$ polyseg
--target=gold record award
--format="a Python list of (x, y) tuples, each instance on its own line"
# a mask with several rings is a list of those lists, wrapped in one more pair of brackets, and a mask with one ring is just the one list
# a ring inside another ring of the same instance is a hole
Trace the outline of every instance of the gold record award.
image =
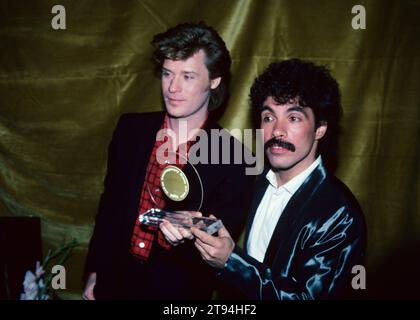
[(189, 183), (187, 178), (183, 171), (177, 167), (172, 165), (168, 165), (162, 172), (160, 178), (160, 183), (162, 188), (164, 192), (168, 198), (174, 201), (180, 201), (184, 200), (187, 196), (189, 192)]

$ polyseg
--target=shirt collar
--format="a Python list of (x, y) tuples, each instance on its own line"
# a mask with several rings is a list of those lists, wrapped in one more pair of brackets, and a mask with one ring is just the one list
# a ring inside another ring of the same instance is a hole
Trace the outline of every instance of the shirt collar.
[(277, 181), (275, 173), (271, 169), (267, 172), (266, 177), (266, 178), (269, 182), (274, 188), (281, 188), (283, 189), (292, 195), (293, 195), (306, 179), (318, 165), (322, 163), (322, 161), (321, 156), (318, 156), (316, 160), (307, 168), (302, 172), (296, 176), (294, 177), (289, 181), (281, 186), (277, 186)]

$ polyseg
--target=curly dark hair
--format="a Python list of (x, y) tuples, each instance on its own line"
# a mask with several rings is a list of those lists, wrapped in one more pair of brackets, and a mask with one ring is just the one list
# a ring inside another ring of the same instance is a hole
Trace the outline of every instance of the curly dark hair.
[(222, 77), (221, 82), (217, 88), (211, 90), (209, 105), (209, 110), (219, 107), (224, 101), (227, 95), (227, 90), (230, 78), (230, 72), (231, 60), (230, 55), (223, 40), (220, 36), (213, 28), (208, 26), (203, 22), (197, 23), (183, 23), (169, 29), (163, 33), (156, 34), (151, 43), (154, 47), (153, 57), (157, 73), (160, 77), (163, 63), (165, 59), (178, 60), (183, 60), (187, 59), (200, 50), (204, 50), (206, 57), (205, 62), (211, 79)]
[(250, 97), (252, 106), (255, 113), (255, 119), (259, 120), (264, 101), (271, 96), (278, 104), (284, 104), (295, 100), (303, 107), (308, 107), (312, 109), (315, 117), (315, 125), (317, 129), (322, 123), (327, 123), (328, 127), (326, 134), (319, 142), (317, 153), (322, 155), (325, 162), (328, 168), (333, 171), (336, 166), (338, 147), (338, 137), (340, 129), (339, 123), (342, 113), (340, 91), (338, 83), (331, 75), (329, 70), (323, 66), (318, 66), (310, 62), (297, 59), (291, 59), (280, 62), (271, 63), (265, 71), (255, 79), (250, 91)]

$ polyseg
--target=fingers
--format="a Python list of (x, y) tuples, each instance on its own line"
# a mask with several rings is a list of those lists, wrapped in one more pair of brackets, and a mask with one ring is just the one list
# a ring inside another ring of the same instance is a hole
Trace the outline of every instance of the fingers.
[(166, 239), (170, 243), (175, 246), (180, 244), (184, 242), (185, 239), (193, 239), (194, 237), (190, 229), (175, 226), (168, 221), (164, 220), (160, 225), (160, 228)]
[(219, 241), (218, 237), (214, 237), (199, 229), (194, 227), (195, 228), (191, 228), (191, 231), (194, 236), (199, 239), (202, 243), (212, 246), (217, 246), (217, 245)]
[[(193, 233), (196, 237), (195, 245), (199, 250), (201, 254), (207, 258), (211, 257), (214, 253), (215, 249), (221, 246), (221, 241), (219, 238), (211, 236), (204, 232), (196, 228), (191, 228), (193, 229)], [(212, 238), (212, 240), (208, 241), (210, 240), (207, 238)]]
[(195, 237), (194, 236), (192, 233), (190, 229), (183, 228), (179, 228), (178, 230), (184, 239), (188, 239), (191, 240)]
[(225, 264), (233, 250), (234, 246), (233, 240), (230, 238), (222, 237), (216, 237), (217, 243), (215, 246), (212, 246), (202, 242), (199, 238), (196, 238), (195, 245), (204, 261), (211, 266), (217, 268), (224, 268)]
[(202, 213), (198, 211), (190, 211), (191, 215), (195, 217), (202, 217)]
[(82, 297), (84, 300), (95, 300), (93, 290), (96, 284), (96, 273), (91, 273), (88, 278), (86, 286), (84, 291)]
[(87, 288), (83, 293), (82, 298), (85, 300), (95, 300), (95, 298), (93, 292), (93, 287), (91, 288)]
[[(194, 236), (192, 230), (188, 228), (183, 228), (179, 226), (174, 225), (167, 220), (163, 220), (159, 227), (163, 234), (165, 238), (171, 245), (175, 246), (183, 243), (185, 239), (193, 240)], [(197, 211), (177, 211), (175, 212), (184, 214), (196, 217), (202, 217), (202, 213)], [(204, 242), (211, 241), (211, 238), (207, 238), (210, 235), (197, 229), (197, 231), (201, 237), (206, 237)]]
[(198, 211), (185, 211), (182, 210), (178, 211), (174, 211), (178, 213), (188, 214), (195, 217), (202, 217), (202, 213)]
[(177, 245), (183, 242), (184, 238), (178, 229), (179, 228), (174, 227), (171, 223), (165, 220), (159, 225), (159, 226), (167, 241), (171, 243), (173, 245)]
[(195, 246), (198, 250), (201, 256), (204, 260), (208, 261), (210, 260), (210, 256), (207, 251), (204, 247), (204, 244), (198, 239), (197, 238), (194, 244)]
[(218, 236), (221, 237), (225, 237), (232, 238), (230, 234), (227, 229), (224, 226), (222, 227), (218, 230)]
[(192, 226), (191, 231), (194, 237), (195, 236), (198, 240), (199, 238), (202, 242), (207, 236), (210, 236), (207, 233), (195, 227), (193, 227)]

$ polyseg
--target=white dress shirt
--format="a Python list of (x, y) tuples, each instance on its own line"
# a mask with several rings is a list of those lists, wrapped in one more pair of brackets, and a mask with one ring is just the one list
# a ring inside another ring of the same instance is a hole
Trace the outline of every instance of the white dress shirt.
[(277, 186), (277, 180), (274, 172), (270, 169), (266, 175), (266, 179), (270, 182), (258, 208), (252, 224), (247, 244), (247, 250), (248, 254), (260, 262), (263, 262), (266, 251), (277, 223), (284, 209), (292, 196), (312, 172), (321, 162), (321, 157), (319, 156), (309, 167), (286, 183), (281, 186)]

